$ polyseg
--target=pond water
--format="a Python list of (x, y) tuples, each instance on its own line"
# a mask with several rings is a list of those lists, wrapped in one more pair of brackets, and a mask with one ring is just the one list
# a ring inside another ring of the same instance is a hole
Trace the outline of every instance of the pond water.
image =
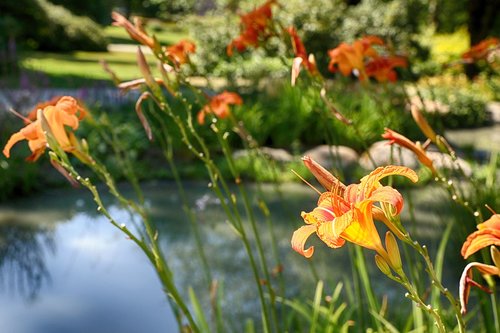
[[(0, 332), (25, 333), (178, 332), (176, 322), (153, 270), (136, 246), (98, 214), (89, 194), (83, 189), (59, 189), (0, 205)], [(204, 245), (214, 278), (218, 280), (224, 295), (222, 307), (230, 331), (241, 331), (241, 323), (247, 318), (257, 319), (259, 306), (251, 273), (241, 242), (228, 224), (218, 201), (205, 183), (186, 183), (187, 194), (201, 227)], [(205, 283), (188, 222), (182, 210), (175, 184), (167, 181), (144, 184), (147, 205), (159, 233), (160, 244), (175, 275), (176, 283), (186, 296), (188, 287), (192, 286), (206, 307), (209, 302), (209, 293)], [(286, 184), (281, 187), (282, 196), (275, 193), (272, 185), (264, 188), (265, 197), (272, 215), (273, 226), (278, 239), (278, 251), (283, 264), (287, 296), (304, 295), (312, 299), (316, 283), (307, 260), (291, 250), (290, 239), (294, 230), (301, 224), (300, 211), (313, 208), (317, 199), (316, 194), (307, 187), (297, 184)], [(416, 231), (432, 249), (440, 241), (442, 227), (452, 218), (440, 212), (449, 209), (445, 192), (432, 187), (426, 194), (411, 195), (421, 221)], [(320, 278), (330, 282), (329, 292), (339, 280), (349, 284), (351, 269), (347, 247), (333, 251), (313, 240), (316, 250), (313, 262)], [(397, 295), (399, 300), (404, 291), (382, 275), (373, 264), (373, 254), (365, 250), (375, 286), (382, 294)], [(132, 225), (134, 219), (112, 200), (105, 197), (106, 203), (114, 217), (121, 223)], [(446, 278), (453, 284), (450, 288), (454, 290), (463, 265), (450, 263)], [(258, 217), (264, 243), (269, 245), (269, 235), (260, 215)], [(273, 266), (271, 251), (269, 246), (269, 264)], [(130, 188), (122, 187), (125, 193), (131, 194)], [(459, 259), (455, 255), (452, 262)]]

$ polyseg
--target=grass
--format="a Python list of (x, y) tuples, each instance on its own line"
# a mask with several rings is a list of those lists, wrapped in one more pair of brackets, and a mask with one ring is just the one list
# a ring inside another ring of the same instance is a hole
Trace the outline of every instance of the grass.
[[(67, 88), (87, 86), (103, 81), (111, 84), (110, 76), (102, 67), (99, 61), (104, 59), (121, 80), (129, 80), (141, 77), (136, 61), (136, 52), (89, 52), (77, 51), (69, 53), (29, 52), (21, 55), (20, 67), (29, 73), (41, 73), (48, 78), (50, 87), (62, 87)], [(147, 31), (154, 36), (164, 45), (170, 45), (188, 37), (188, 32), (174, 23), (160, 23), (156, 21), (152, 21)], [(120, 27), (109, 26), (104, 29), (106, 36), (112, 44), (138, 45), (136, 41), (132, 40), (124, 29)], [(155, 64), (153, 56), (147, 55), (146, 58), (153, 68)], [(18, 86), (18, 79), (7, 80), (10, 86)]]
[[(182, 39), (190, 38), (188, 32), (174, 23), (162, 23), (161, 25), (157, 23), (152, 23), (150, 28), (147, 30), (150, 35), (154, 35), (158, 40), (158, 41), (164, 45), (171, 45), (176, 43)], [(120, 27), (114, 26), (109, 26), (104, 29), (104, 32), (110, 43), (117, 44), (136, 44), (136, 42), (132, 40), (124, 29)]]
[[(128, 80), (140, 77), (140, 72), (137, 66), (135, 53), (119, 52), (77, 52), (65, 54), (40, 52), (31, 52), (21, 56), (20, 67), (30, 72), (43, 72), (49, 79), (51, 86), (60, 87), (73, 87), (94, 81), (107, 81), (111, 82), (110, 76), (102, 67), (99, 61), (104, 59), (109, 65), (119, 76), (121, 80)], [(151, 65), (154, 66), (154, 58), (150, 54), (147, 58)]]

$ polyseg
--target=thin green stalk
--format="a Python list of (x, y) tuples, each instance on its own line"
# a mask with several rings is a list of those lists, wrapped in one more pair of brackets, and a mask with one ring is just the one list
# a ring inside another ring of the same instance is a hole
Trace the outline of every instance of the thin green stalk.
[[(124, 225), (119, 225), (107, 210), (103, 204), (96, 187), (92, 184), (88, 178), (82, 178), (66, 159), (68, 158), (63, 158), (60, 163), (68, 172), (71, 176), (84, 186), (91, 192), (96, 203), (99, 211), (109, 220), (111, 224), (123, 232), (141, 248), (155, 268), (160, 280), (165, 288), (165, 292), (173, 301), (176, 306), (178, 306), (188, 321), (194, 332), (200, 332), (190, 312), (176, 288), (172, 280), (172, 274), (162, 256), (156, 240), (156, 236), (152, 234), (152, 230), (147, 220), (143, 220), (153, 245), (153, 249), (146, 245), (143, 241), (139, 239)], [(115, 188), (111, 189), (113, 194), (120, 198), (119, 201), (126, 201)], [(96, 170), (105, 170), (102, 166)], [(108, 179), (107, 183), (115, 185)], [(109, 179), (109, 175), (102, 175)]]

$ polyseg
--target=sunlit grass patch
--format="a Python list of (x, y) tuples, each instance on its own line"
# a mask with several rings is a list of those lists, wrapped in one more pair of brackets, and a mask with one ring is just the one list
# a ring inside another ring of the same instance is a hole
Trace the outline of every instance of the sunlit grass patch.
[[(111, 81), (109, 74), (104, 70), (99, 61), (104, 60), (108, 63), (112, 70), (118, 73), (120, 79), (124, 80), (128, 80), (136, 78), (140, 76), (140, 71), (136, 65), (136, 53), (116, 52), (78, 52), (63, 54), (39, 52), (31, 52), (23, 55), (20, 65), (24, 69), (31, 71), (43, 72), (50, 78), (54, 77), (56, 79), (51, 81), (51, 85), (73, 86), (77, 86), (78, 82), (91, 81)], [(147, 60), (154, 64), (153, 55), (147, 55)], [(69, 80), (64, 80), (65, 76)]]

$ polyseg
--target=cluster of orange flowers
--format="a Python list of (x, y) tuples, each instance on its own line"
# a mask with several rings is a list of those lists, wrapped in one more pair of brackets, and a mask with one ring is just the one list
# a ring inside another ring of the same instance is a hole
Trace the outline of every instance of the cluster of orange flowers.
[(226, 50), (228, 56), (233, 56), (233, 49), (236, 48), (240, 53), (249, 47), (256, 47), (259, 45), (259, 41), (268, 38), (270, 35), (269, 27), (272, 19), (272, 13), (271, 6), (277, 3), (277, 0), (268, 0), (262, 5), (249, 13), (240, 16), (242, 31), (240, 35), (231, 41)]
[(487, 59), (488, 55), (495, 50), (498, 50), (500, 47), (500, 39), (492, 37), (483, 40), (469, 49), (468, 51), (462, 54), (462, 58), (464, 62), (468, 63), (472, 63), (482, 59)]
[(337, 47), (327, 52), (330, 58), (329, 69), (332, 72), (340, 71), (343, 76), (348, 76), (354, 73), (361, 80), (365, 80), (369, 77), (373, 77), (379, 82), (396, 81), (397, 75), (393, 68), (398, 67), (407, 67), (407, 62), (405, 58), (397, 56), (380, 56), (376, 50), (371, 45), (385, 46), (383, 40), (375, 36), (366, 36), (350, 44), (343, 42)]

